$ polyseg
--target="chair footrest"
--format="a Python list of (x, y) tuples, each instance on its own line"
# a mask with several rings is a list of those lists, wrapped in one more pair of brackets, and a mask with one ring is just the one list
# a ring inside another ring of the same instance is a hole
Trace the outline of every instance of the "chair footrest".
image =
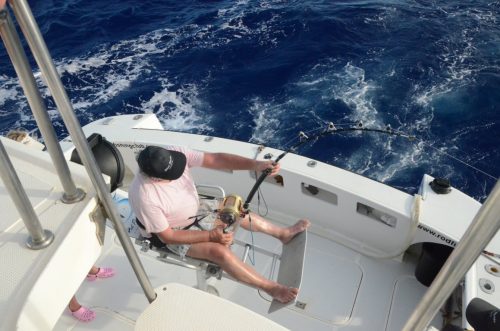
[[(283, 246), (278, 275), (277, 282), (283, 285), (294, 288), (300, 288), (303, 272), (305, 257), (307, 238), (307, 231), (303, 231), (296, 236), (289, 242)], [(269, 308), (268, 313), (271, 313), (282, 308), (295, 303), (296, 300), (292, 300), (290, 303), (284, 304), (276, 300), (273, 300)]]

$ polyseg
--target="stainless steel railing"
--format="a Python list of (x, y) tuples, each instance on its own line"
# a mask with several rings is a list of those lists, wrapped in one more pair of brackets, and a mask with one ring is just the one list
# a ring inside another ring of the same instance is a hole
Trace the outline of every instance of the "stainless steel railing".
[(3, 10), (0, 15), (0, 34), (28, 101), (41, 133), (48, 151), (52, 159), (62, 185), (64, 190), (62, 201), (68, 203), (78, 202), (84, 198), (85, 194), (81, 189), (76, 188), (67, 164), (58, 141), (42, 98), (38, 89), (26, 55), (22, 46), (18, 35), (7, 10)]
[(2, 142), (0, 140), (0, 175), (13, 201), (17, 208), (30, 235), (26, 243), (29, 248), (34, 249), (41, 249), (50, 245), (54, 238), (53, 233), (48, 230), (43, 229), (38, 218), (20, 181), (10, 160)]
[[(48, 246), (53, 242), (54, 236), (52, 232), (43, 229), (38, 218), (20, 181), (2, 142), (0, 140), (0, 175), (5, 185), (8, 192), (17, 208), (28, 231), (29, 235), (26, 245), (30, 248), (36, 250), (44, 248)], [(10, 57), (19, 58), (22, 62), (24, 53), (19, 53), (22, 48), (16, 47), (21, 44), (15, 33), (12, 33), (12, 22), (8, 13), (3, 7), (3, 2), (0, 9), (0, 35), (6, 46)], [(24, 72), (22, 72), (24, 78)]]
[[(93, 155), (61, 81), (43, 38), (29, 6), (25, 0), (9, 0), (9, 4), (15, 15), (18, 23), (27, 41), (35, 60), (39, 67), (74, 144), (78, 152), (108, 216), (112, 223), (125, 252), (149, 302), (155, 301), (156, 294), (146, 274), (142, 264), (123, 226), (121, 219), (109, 193), (108, 188)], [(9, 17), (0, 24), (4, 29), (2, 36), (5, 44), (4, 33), (10, 41), (16, 43), (18, 48), (22, 47), (12, 34), (8, 23)], [(23, 80), (29, 90), (32, 87), (28, 77), (24, 77), (25, 65), (22, 60), (14, 59), (15, 65), (23, 67)], [(35, 107), (32, 111), (41, 112), (35, 93), (31, 93), (30, 97)], [(39, 120), (45, 124), (44, 115), (37, 114), (37, 125)], [(0, 9), (0, 14), (5, 17), (9, 15), (6, 9)], [(59, 175), (65, 171), (60, 163), (57, 170)], [(66, 173), (64, 181), (69, 185), (70, 176)], [(20, 55), (19, 50), (10, 49), (13, 54)], [(52, 162), (57, 163), (61, 161), (57, 156)], [(31, 218), (29, 222), (35, 222)]]

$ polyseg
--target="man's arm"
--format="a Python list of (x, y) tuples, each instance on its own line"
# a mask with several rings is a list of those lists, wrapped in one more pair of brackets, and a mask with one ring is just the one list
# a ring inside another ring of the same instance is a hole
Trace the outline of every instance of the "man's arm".
[(1, 11), (4, 7), (6, 2), (6, 0), (0, 0), (0, 9)]
[(233, 154), (223, 153), (205, 153), (202, 165), (204, 167), (215, 169), (240, 170), (252, 170), (256, 171), (261, 172), (268, 168), (272, 169), (270, 175), (273, 176), (279, 172), (280, 166), (279, 164), (274, 164), (272, 160), (260, 161), (256, 160), (247, 158)]

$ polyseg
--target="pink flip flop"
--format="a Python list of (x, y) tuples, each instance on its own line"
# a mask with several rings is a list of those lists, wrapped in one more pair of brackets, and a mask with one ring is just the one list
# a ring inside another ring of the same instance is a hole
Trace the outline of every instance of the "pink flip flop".
[(79, 309), (73, 312), (70, 311), (73, 317), (74, 317), (80, 321), (83, 322), (88, 322), (92, 321), (95, 317), (96, 316), (95, 312), (90, 309), (83, 306), (82, 305)]
[(98, 278), (108, 278), (114, 276), (115, 272), (116, 271), (112, 268), (108, 267), (102, 267), (100, 268), (99, 268), (97, 273), (95, 274), (88, 274), (86, 278), (90, 281), (94, 281)]

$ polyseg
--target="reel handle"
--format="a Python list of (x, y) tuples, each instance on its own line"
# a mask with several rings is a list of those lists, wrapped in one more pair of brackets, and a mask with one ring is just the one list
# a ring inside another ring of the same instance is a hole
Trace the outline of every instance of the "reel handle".
[(233, 224), (228, 224), (227, 227), (226, 226), (223, 230), (224, 235), (225, 234), (229, 233), (229, 227)]

